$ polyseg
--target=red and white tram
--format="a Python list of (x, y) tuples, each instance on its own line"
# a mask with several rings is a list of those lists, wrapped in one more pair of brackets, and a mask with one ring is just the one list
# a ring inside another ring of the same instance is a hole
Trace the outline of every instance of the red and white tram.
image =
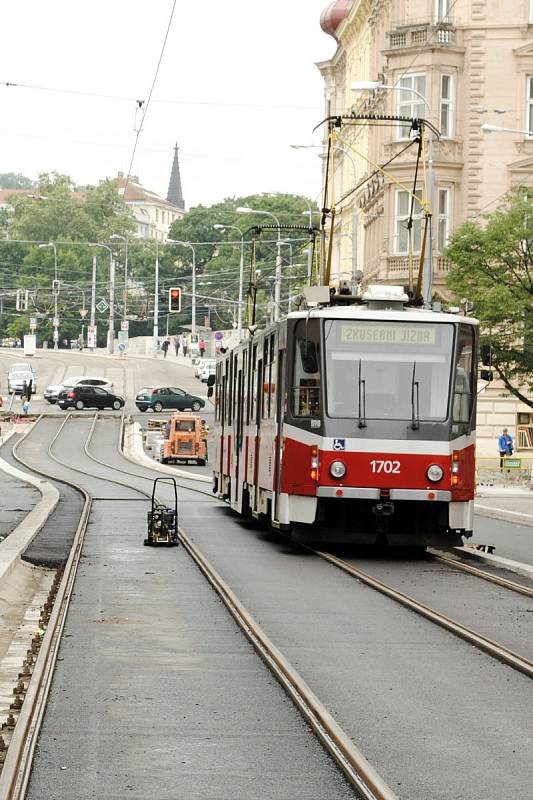
[(370, 286), (361, 305), (319, 307), (294, 313), (242, 343), (218, 360), (215, 399), (214, 491), (239, 513), (253, 516), (292, 534), (297, 540), (414, 545), (456, 545), (472, 534), (475, 479), (475, 438), (477, 322), (471, 318), (407, 307), (405, 294), (399, 287)]

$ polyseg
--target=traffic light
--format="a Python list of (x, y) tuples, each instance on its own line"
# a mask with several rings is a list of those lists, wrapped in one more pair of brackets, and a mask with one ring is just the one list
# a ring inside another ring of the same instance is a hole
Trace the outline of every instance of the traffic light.
[(482, 366), (487, 369), (480, 369), (480, 378), (490, 383), (493, 379), (492, 362), (492, 348), (490, 344), (482, 344), (480, 348), (480, 353)]
[(177, 287), (170, 287), (168, 296), (169, 304), (169, 312), (174, 312), (176, 313), (181, 311), (181, 288)]

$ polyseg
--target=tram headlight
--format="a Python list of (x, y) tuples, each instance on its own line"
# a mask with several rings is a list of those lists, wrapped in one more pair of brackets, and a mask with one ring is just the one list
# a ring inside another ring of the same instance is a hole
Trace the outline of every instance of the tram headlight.
[(442, 468), (439, 465), (433, 464), (427, 470), (426, 474), (428, 479), (433, 482), (439, 482), (443, 478), (444, 472)]
[(342, 478), (346, 473), (346, 467), (344, 463), (340, 461), (335, 461), (331, 463), (329, 470), (332, 477), (338, 479)]

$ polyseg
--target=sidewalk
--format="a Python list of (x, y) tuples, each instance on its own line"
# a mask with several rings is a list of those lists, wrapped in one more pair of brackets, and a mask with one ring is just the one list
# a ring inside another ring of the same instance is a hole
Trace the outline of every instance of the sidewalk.
[(526, 488), (513, 488), (481, 486), (478, 490), (475, 501), (475, 512), (480, 515), (528, 526), (533, 526), (533, 491)]

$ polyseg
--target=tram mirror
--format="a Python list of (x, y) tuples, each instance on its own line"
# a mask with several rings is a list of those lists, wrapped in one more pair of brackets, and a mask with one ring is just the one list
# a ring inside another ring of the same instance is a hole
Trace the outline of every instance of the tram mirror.
[(214, 375), (209, 375), (207, 381), (207, 386), (210, 387), (214, 386), (214, 385), (216, 382), (216, 376)]
[(315, 342), (308, 340), (300, 340), (299, 345), (303, 372), (308, 373), (314, 373), (318, 372), (318, 360)]
[(207, 397), (210, 398), (213, 396), (214, 392), (214, 388), (211, 384), (211, 386), (208, 386), (207, 393)]

